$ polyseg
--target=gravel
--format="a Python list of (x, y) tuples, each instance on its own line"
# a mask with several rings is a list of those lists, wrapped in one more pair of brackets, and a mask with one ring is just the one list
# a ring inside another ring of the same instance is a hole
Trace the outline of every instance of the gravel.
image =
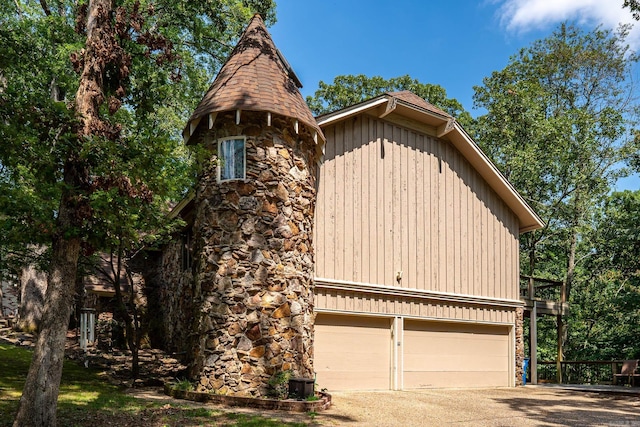
[(323, 426), (377, 426), (381, 427), (430, 426), (640, 426), (640, 396), (630, 396), (606, 393), (598, 393), (529, 386), (523, 388), (422, 390), (418, 391), (380, 392), (334, 392), (332, 409), (318, 414), (314, 421)]

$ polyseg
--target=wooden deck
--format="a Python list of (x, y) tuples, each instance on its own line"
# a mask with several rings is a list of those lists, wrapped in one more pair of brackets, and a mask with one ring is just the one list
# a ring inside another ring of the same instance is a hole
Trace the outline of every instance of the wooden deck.
[[(565, 302), (563, 303), (559, 301), (547, 300), (536, 298), (531, 299), (526, 297), (521, 297), (521, 299), (525, 304), (524, 308), (526, 313), (530, 313), (533, 311), (535, 303), (535, 308), (538, 315), (557, 315), (565, 316), (569, 314), (569, 304)], [(530, 314), (524, 314), (528, 316)]]

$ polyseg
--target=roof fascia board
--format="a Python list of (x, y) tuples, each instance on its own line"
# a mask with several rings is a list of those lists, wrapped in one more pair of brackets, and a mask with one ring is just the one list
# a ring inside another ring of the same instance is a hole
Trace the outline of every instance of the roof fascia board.
[(170, 219), (174, 219), (178, 217), (182, 211), (189, 203), (195, 199), (195, 192), (191, 191), (190, 191), (185, 198), (184, 198), (169, 212), (168, 217)]
[[(454, 125), (454, 131), (449, 133), (449, 139), (456, 147), (470, 162), (478, 172), (488, 182), (519, 218), (521, 225), (519, 231), (522, 233), (540, 228), (544, 226), (543, 222), (512, 185), (503, 175), (471, 138), (463, 128), (456, 122)], [(491, 182), (495, 182), (499, 185), (491, 185)]]
[(383, 104), (388, 102), (390, 100), (385, 96), (380, 97), (372, 99), (372, 100), (341, 110), (335, 113), (332, 113), (326, 116), (317, 118), (317, 122), (319, 126), (325, 126), (330, 124), (344, 119), (354, 115), (373, 109)]
[(401, 99), (397, 99), (398, 103), (403, 106), (414, 111), (421, 113), (427, 116), (439, 119), (443, 121), (447, 122), (452, 119), (450, 116), (440, 114), (415, 105)]

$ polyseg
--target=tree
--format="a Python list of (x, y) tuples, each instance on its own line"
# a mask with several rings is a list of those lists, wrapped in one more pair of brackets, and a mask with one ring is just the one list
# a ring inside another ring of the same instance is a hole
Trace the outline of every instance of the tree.
[(623, 3), (623, 8), (629, 8), (632, 13), (633, 18), (636, 20), (640, 20), (640, 1), (636, 0), (624, 0)]
[(571, 357), (575, 359), (631, 359), (640, 357), (640, 344), (636, 341), (640, 330), (640, 260), (637, 255), (640, 251), (640, 191), (625, 191), (611, 194), (594, 216), (592, 231), (583, 243), (587, 253), (583, 266), (577, 271), (576, 294), (571, 314), (574, 327), (572, 335), (575, 344), (571, 350)]
[(58, 1), (54, 4), (0, 0), (0, 137), (0, 214), (2, 230), (10, 231), (15, 242), (45, 244), (51, 247), (45, 307), (32, 361), (14, 425), (54, 426), (66, 333), (74, 296), (79, 256), (96, 249), (96, 226), (106, 224), (109, 230), (117, 229), (104, 212), (108, 197), (119, 200), (118, 207), (131, 205), (130, 215), (138, 203), (163, 205), (182, 191), (188, 179), (172, 179), (184, 175), (186, 155), (177, 146), (175, 134), (200, 98), (206, 78), (226, 57), (230, 44), (253, 12), (260, 11), (272, 21), (274, 4), (271, 0), (235, 0), (223, 2), (158, 0), (153, 2), (121, 0), (91, 0), (87, 3)]
[(397, 91), (408, 90), (455, 117), (465, 126), (471, 121), (471, 117), (457, 100), (448, 98), (444, 89), (437, 85), (421, 83), (407, 75), (389, 79), (384, 79), (378, 76), (370, 77), (363, 75), (342, 75), (334, 78), (333, 84), (327, 84), (321, 81), (313, 97), (308, 96), (306, 100), (312, 112), (317, 115), (324, 114), (344, 108), (385, 93)]
[(631, 72), (637, 57), (629, 51), (625, 41), (629, 28), (623, 27), (617, 32), (599, 29), (585, 32), (574, 26), (562, 24), (549, 38), (535, 42), (512, 57), (506, 68), (484, 79), (483, 86), (475, 88), (474, 105), (487, 109), (487, 114), (479, 117), (473, 131), (476, 140), (501, 170), (545, 221), (545, 228), (521, 236), (522, 269), (527, 275), (565, 280), (569, 299), (573, 284), (581, 237), (589, 226), (588, 220), (615, 180), (628, 172), (623, 165), (639, 147), (632, 133), (636, 112), (632, 97), (633, 92)]

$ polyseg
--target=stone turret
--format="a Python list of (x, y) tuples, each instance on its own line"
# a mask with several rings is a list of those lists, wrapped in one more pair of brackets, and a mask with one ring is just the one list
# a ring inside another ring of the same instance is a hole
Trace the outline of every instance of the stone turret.
[(317, 168), (325, 138), (300, 94), (298, 79), (275, 46), (260, 16), (256, 14), (249, 24), (231, 55), (188, 122), (183, 134), (189, 144), (199, 144), (207, 148), (210, 156), (203, 166), (194, 201), (194, 300), (197, 310), (190, 353), (190, 375), (199, 382), (198, 389), (243, 396), (264, 396), (270, 377), (284, 370), (297, 376), (313, 378), (313, 292), (314, 260), (312, 244)]

